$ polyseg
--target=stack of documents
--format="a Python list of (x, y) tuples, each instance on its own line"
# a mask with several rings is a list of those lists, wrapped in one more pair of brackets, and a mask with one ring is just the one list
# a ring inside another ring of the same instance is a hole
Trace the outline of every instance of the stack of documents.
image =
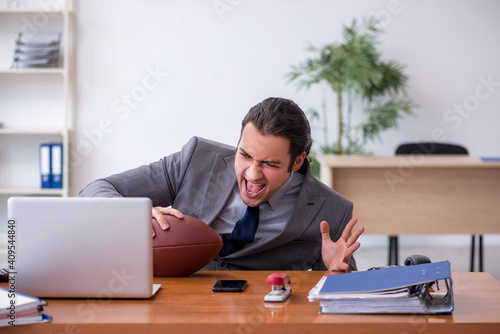
[(45, 301), (41, 299), (27, 295), (21, 294), (15, 291), (8, 290), (0, 287), (0, 327), (47, 322), (52, 320), (50, 316), (42, 313), (43, 307), (48, 304)]
[(447, 261), (409, 266), (395, 267), (368, 271), (324, 276), (309, 293), (309, 301), (320, 300), (320, 313), (401, 313), (424, 314), (449, 313), (453, 311), (453, 297), (450, 265)]
[(16, 41), (12, 67), (15, 68), (24, 68), (57, 67), (59, 56), (61, 33), (45, 33), (40, 32), (28, 34), (20, 32)]

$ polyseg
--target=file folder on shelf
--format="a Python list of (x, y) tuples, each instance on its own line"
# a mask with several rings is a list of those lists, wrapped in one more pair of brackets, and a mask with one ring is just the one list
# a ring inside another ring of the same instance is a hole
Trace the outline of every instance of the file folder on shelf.
[(310, 292), (309, 301), (320, 300), (320, 313), (388, 313), (435, 314), (452, 312), (454, 307), (450, 264), (447, 260), (442, 262), (430, 263), (408, 266), (394, 267), (375, 270), (324, 276)]
[(61, 143), (41, 143), (40, 146), (40, 165), (41, 187), (43, 189), (63, 189), (63, 177), (62, 173), (63, 169), (63, 152)]
[(40, 154), (39, 158), (40, 164), (41, 186), (43, 189), (52, 187), (51, 180), (51, 144), (40, 144)]
[(52, 188), (57, 188), (62, 189), (62, 167), (63, 169), (62, 162), (62, 144), (51, 144), (51, 175), (52, 183), (51, 181)]

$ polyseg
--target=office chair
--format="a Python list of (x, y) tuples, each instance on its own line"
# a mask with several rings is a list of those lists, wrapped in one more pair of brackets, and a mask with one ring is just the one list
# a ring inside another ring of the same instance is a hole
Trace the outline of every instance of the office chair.
[[(425, 154), (429, 155), (434, 154), (447, 154), (454, 155), (459, 154), (468, 155), (467, 149), (459, 145), (431, 142), (420, 142), (416, 143), (406, 143), (398, 146), (395, 153), (396, 155), (407, 154)], [(399, 250), (398, 236), (389, 236), (389, 265), (398, 264), (398, 248)], [(483, 240), (482, 235), (479, 235), (479, 271), (483, 272)], [(470, 272), (474, 271), (475, 245), (475, 235), (472, 235), (471, 244), (471, 255)]]
[(457, 145), (441, 143), (429, 142), (422, 142), (420, 143), (410, 143), (402, 144), (398, 146), (395, 153), (396, 155), (403, 154), (457, 154), (461, 154), (468, 155), (468, 151), (464, 147)]

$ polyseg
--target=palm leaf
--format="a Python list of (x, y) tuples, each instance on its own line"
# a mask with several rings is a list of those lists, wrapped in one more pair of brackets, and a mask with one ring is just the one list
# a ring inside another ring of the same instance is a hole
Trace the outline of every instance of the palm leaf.
[[(290, 72), (285, 75), (288, 81), (296, 83), (299, 87), (308, 89), (312, 86), (325, 81), (338, 97), (338, 103), (337, 116), (342, 114), (344, 109), (341, 97), (347, 92), (354, 92), (358, 98), (366, 107), (364, 111), (364, 120), (355, 127), (343, 124), (342, 117), (334, 117), (341, 122), (338, 140), (334, 145), (325, 142), (321, 149), (325, 153), (367, 154), (363, 147), (367, 142), (380, 137), (380, 133), (389, 129), (397, 127), (399, 121), (405, 116), (412, 115), (415, 106), (411, 100), (400, 96), (406, 96), (406, 87), (408, 78), (403, 71), (404, 67), (394, 60), (384, 61), (378, 49), (380, 42), (378, 38), (382, 32), (376, 19), (368, 17), (360, 25), (354, 18), (350, 25), (343, 25), (342, 42), (338, 43), (331, 43), (318, 48), (308, 43), (306, 50), (311, 56), (297, 65), (291, 65)], [(342, 147), (342, 136), (348, 142), (347, 147)], [(314, 120), (319, 118), (319, 112), (313, 115)], [(357, 138), (352, 138), (353, 133), (358, 133)], [(348, 110), (351, 110), (350, 99)]]

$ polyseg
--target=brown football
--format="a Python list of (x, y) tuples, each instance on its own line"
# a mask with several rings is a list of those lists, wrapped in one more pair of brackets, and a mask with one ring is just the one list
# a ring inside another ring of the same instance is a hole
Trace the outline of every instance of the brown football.
[(165, 231), (160, 228), (160, 226), (153, 220), (153, 228), (156, 235), (153, 239), (153, 272), (154, 276), (184, 276), (189, 275), (201, 269), (216, 257), (223, 245), (222, 238), (209, 226), (200, 220), (191, 216), (185, 215), (182, 220), (171, 215), (164, 215), (171, 227)]

